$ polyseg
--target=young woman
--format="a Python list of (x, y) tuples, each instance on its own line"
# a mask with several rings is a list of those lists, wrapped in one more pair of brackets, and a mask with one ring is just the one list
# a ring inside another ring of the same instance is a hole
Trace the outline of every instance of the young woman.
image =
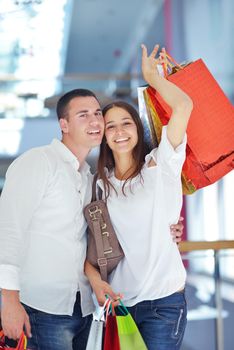
[(109, 277), (109, 284), (101, 280), (100, 274), (87, 262), (85, 270), (99, 303), (103, 304), (106, 293), (115, 299), (121, 295), (125, 303), (135, 320), (149, 350), (176, 350), (180, 348), (186, 324), (186, 303), (184, 293), (186, 274), (176, 243), (172, 241), (169, 226), (178, 221), (182, 203), (181, 170), (185, 158), (186, 136), (186, 129), (192, 109), (192, 101), (182, 90), (158, 74), (156, 65), (165, 61), (165, 50), (162, 50), (157, 60), (158, 45), (148, 57), (146, 46), (142, 45), (142, 70), (144, 78), (148, 84), (155, 88), (171, 108), (172, 112), (170, 120), (167, 126), (163, 127), (161, 141), (158, 147), (145, 156), (143, 133), (143, 128), (137, 112), (132, 106), (124, 102), (116, 102), (105, 107), (103, 111), (105, 126), (105, 136), (101, 146), (100, 156), (98, 166), (99, 179), (96, 185), (101, 187), (106, 196), (108, 209), (119, 240), (126, 255)]

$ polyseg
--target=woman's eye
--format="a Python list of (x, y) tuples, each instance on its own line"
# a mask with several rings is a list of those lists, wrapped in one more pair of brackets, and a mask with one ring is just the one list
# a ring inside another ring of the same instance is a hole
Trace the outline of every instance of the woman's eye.
[(115, 128), (114, 127), (114, 125), (110, 125), (106, 127), (107, 130)]

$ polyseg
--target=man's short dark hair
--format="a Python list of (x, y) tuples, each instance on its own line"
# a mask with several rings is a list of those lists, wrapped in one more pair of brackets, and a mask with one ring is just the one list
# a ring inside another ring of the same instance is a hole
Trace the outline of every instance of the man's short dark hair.
[(67, 108), (69, 103), (73, 98), (80, 97), (93, 97), (99, 102), (96, 96), (92, 91), (85, 89), (74, 89), (61, 96), (57, 103), (56, 111), (57, 113), (58, 120), (60, 120), (62, 118), (66, 118), (66, 116), (68, 112)]

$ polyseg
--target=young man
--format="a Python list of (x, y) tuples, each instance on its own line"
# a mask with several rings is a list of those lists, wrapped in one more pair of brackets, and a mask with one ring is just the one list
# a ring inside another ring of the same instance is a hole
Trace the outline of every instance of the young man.
[[(91, 201), (91, 188), (92, 176), (85, 160), (91, 148), (100, 145), (103, 136), (104, 126), (100, 105), (96, 97), (90, 90), (77, 89), (69, 92), (60, 98), (57, 107), (57, 113), (62, 134), (62, 140), (53, 139), (52, 144), (30, 150), (22, 155), (12, 163), (7, 172), (6, 179), (0, 202), (0, 240), (1, 244), (0, 267), (0, 283), (2, 304), (1, 311), (2, 327), (7, 338), (18, 339), (24, 328), (28, 339), (28, 348), (33, 349), (60, 350), (85, 349), (91, 321), (91, 315), (94, 310), (94, 304), (90, 301), (91, 290), (83, 271), (86, 252), (86, 225), (83, 214), (83, 207)], [(176, 226), (173, 237), (181, 235), (182, 226)]]
[[(1, 245), (0, 268), (0, 287), (2, 291), (2, 306), (1, 311), (2, 325), (5, 333), (9, 338), (18, 339), (24, 327), (28, 336), (33, 335), (28, 344), (29, 349), (72, 349), (72, 342), (76, 342), (77, 349), (85, 349), (86, 342), (91, 316), (82, 318), (80, 303), (80, 297), (86, 298), (81, 291), (88, 287), (83, 272), (83, 266), (86, 253), (86, 225), (83, 215), (83, 207), (90, 202), (92, 176), (85, 160), (91, 148), (99, 145), (102, 139), (104, 126), (100, 105), (95, 95), (88, 90), (78, 89), (67, 93), (58, 101), (57, 110), (59, 122), (62, 132), (62, 141), (54, 140), (50, 145), (30, 150), (21, 156), (9, 167), (0, 203), (0, 237)], [(90, 315), (94, 310), (94, 306), (84, 300), (83, 315)]]

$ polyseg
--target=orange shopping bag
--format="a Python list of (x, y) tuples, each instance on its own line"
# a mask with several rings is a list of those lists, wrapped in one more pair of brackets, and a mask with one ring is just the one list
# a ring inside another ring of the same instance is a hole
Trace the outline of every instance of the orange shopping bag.
[(5, 345), (5, 338), (4, 334), (2, 330), (0, 330), (0, 349), (15, 350), (26, 350), (27, 344), (27, 339), (24, 333), (21, 334), (20, 339), (19, 339), (16, 347), (14, 348), (10, 347)]
[[(184, 194), (190, 194), (198, 189), (214, 183), (234, 168), (234, 108), (202, 60), (200, 59), (183, 67), (176, 64), (169, 75), (166, 68), (164, 71), (168, 80), (174, 83), (184, 91), (192, 98), (194, 106), (190, 119), (187, 131), (188, 140), (186, 151), (186, 158), (182, 172), (182, 176), (183, 190)], [(162, 98), (151, 86), (144, 90), (144, 96), (148, 114), (154, 129), (158, 142), (160, 141), (162, 125), (167, 124), (171, 114), (170, 108)], [(169, 62), (174, 61), (168, 54)]]

